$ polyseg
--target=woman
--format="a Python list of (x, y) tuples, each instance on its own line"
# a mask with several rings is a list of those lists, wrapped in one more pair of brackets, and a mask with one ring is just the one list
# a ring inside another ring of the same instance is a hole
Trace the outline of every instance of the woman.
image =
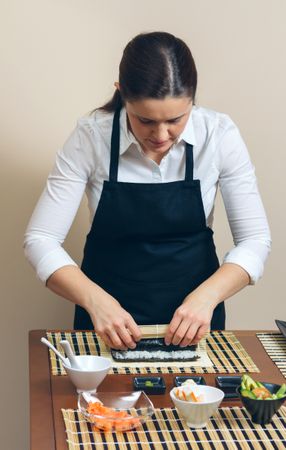
[[(56, 164), (48, 179), (47, 186), (33, 214), (25, 236), (25, 253), (40, 277), (52, 291), (76, 304), (74, 329), (94, 329), (109, 346), (121, 349), (134, 347), (141, 336), (138, 324), (169, 323), (164, 342), (184, 346), (198, 342), (209, 329), (225, 329), (224, 301), (249, 284), (253, 284), (261, 277), (270, 246), (270, 236), (266, 218), (257, 188), (254, 172), (246, 148), (234, 123), (226, 115), (194, 106), (197, 81), (196, 67), (190, 51), (184, 42), (168, 33), (155, 32), (136, 36), (125, 48), (120, 65), (119, 82), (115, 83), (116, 91), (110, 102), (79, 121), (77, 127), (58, 154)], [(61, 247), (78, 208), (85, 189), (88, 197), (92, 224), (86, 242), (81, 270)], [(221, 190), (235, 245), (225, 257), (221, 267), (216, 256), (212, 228), (214, 202), (218, 184)]]

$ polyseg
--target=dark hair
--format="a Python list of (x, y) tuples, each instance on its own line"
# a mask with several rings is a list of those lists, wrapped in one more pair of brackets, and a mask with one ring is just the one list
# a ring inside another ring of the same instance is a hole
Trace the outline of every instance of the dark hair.
[(180, 39), (166, 32), (152, 32), (137, 35), (125, 47), (119, 68), (119, 76), (120, 92), (117, 88), (112, 99), (105, 104), (100, 109), (108, 112), (112, 112), (121, 107), (125, 101), (133, 101), (145, 98), (162, 99), (168, 96), (174, 97), (189, 96), (194, 102), (197, 84), (197, 73), (195, 64), (190, 50), (186, 44)]

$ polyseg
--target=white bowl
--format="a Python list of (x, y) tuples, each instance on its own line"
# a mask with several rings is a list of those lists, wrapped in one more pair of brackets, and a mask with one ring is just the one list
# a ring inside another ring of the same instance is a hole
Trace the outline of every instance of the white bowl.
[(179, 415), (183, 418), (189, 427), (194, 428), (200, 428), (205, 427), (209, 419), (217, 410), (220, 404), (224, 397), (224, 392), (219, 389), (214, 387), (201, 385), (193, 386), (193, 391), (196, 396), (201, 394), (205, 397), (203, 402), (194, 402), (182, 400), (179, 399), (175, 396), (174, 391), (176, 389), (183, 389), (183, 386), (178, 388), (174, 388), (170, 391), (170, 395), (173, 402), (178, 411)]
[(66, 364), (63, 365), (70, 379), (77, 389), (77, 392), (88, 391), (95, 392), (97, 388), (103, 380), (107, 374), (110, 369), (111, 365), (111, 361), (107, 358), (99, 356), (89, 355), (77, 355), (76, 358), (83, 369), (75, 369), (70, 367), (68, 359), (66, 357)]

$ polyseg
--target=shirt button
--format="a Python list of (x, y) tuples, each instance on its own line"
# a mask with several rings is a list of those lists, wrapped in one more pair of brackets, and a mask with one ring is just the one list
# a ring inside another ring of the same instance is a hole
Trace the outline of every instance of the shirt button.
[(156, 180), (161, 181), (162, 179), (161, 173), (159, 172), (160, 173), (153, 171), (152, 176), (154, 180)]

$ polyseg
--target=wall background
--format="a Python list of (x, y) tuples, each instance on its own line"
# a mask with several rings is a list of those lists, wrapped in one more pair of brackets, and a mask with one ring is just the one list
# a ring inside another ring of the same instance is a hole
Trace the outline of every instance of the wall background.
[[(286, 99), (285, 78), (286, 60), (285, 51), (286, 33), (285, 24), (286, 4), (284, 0), (242, 0), (238, 2), (234, 0), (180, 0), (176, 2), (146, 0), (142, 2), (109, 0), (105, 2), (97, 0), (2, 0), (0, 4), (0, 56), (1, 60), (0, 83), (1, 163), (0, 167), (1, 201), (1, 310), (0, 318), (1, 348), (1, 447), (11, 450), (28, 449), (29, 435), (28, 360), (28, 330), (43, 328), (71, 328), (73, 307), (67, 302), (58, 298), (43, 287), (23, 257), (22, 246), (23, 233), (34, 206), (44, 186), (45, 180), (53, 164), (55, 153), (72, 130), (78, 117), (102, 103), (111, 96), (122, 51), (128, 40), (141, 31), (164, 30), (176, 34), (189, 44), (196, 61), (199, 75), (198, 104), (228, 113), (238, 125), (247, 144), (258, 175), (260, 189), (269, 218), (274, 244), (265, 275), (256, 287), (249, 287), (228, 302), (228, 327), (234, 329), (262, 328), (275, 329), (274, 318), (286, 319), (284, 300), (285, 213), (281, 205), (285, 192), (285, 107)], [(83, 243), (88, 227), (88, 216), (84, 201), (66, 243), (67, 248), (80, 263)], [(222, 204), (219, 198), (215, 222), (215, 234), (219, 256), (223, 254), (232, 244)], [(17, 407), (17, 422), (12, 419), (16, 401)]]

